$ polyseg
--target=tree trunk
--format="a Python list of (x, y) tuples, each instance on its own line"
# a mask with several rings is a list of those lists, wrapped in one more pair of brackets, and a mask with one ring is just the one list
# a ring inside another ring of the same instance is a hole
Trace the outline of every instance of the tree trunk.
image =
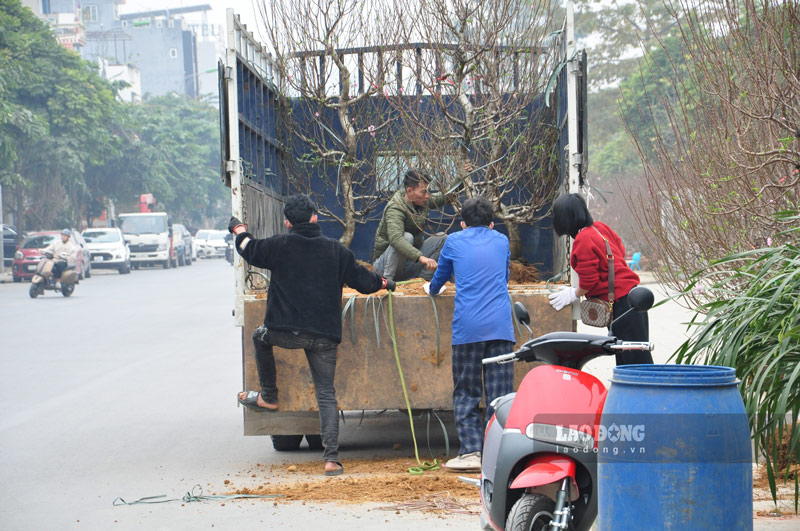
[(519, 259), (522, 254), (522, 245), (520, 232), (518, 223), (509, 221), (505, 222), (508, 234), (509, 240), (511, 259)]
[(349, 248), (354, 236), (355, 228), (354, 205), (352, 194), (352, 176), (353, 166), (348, 165), (348, 167), (343, 168), (341, 176), (341, 183), (345, 206), (343, 233), (339, 240), (342, 245)]

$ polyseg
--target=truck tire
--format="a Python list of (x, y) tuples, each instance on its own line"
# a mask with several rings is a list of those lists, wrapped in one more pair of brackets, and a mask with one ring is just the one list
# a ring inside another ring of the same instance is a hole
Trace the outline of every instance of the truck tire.
[(320, 450), (324, 449), (321, 438), (321, 435), (317, 434), (305, 434), (305, 438), (308, 444), (309, 450)]
[(303, 435), (273, 435), (271, 436), (273, 447), (276, 451), (293, 451), (298, 449), (303, 438)]
[(169, 269), (171, 266), (171, 261), (169, 258), (162, 262), (162, 265), (163, 269)]

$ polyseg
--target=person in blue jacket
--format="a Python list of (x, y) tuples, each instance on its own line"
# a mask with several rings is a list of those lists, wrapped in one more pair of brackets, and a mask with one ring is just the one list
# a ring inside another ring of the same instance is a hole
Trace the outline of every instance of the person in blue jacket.
[(452, 329), (452, 368), (454, 387), (453, 397), (456, 426), (461, 447), (458, 456), (448, 461), (444, 467), (454, 471), (480, 470), (483, 428), (480, 409), (481, 396), (484, 392), (487, 406), (486, 419), (492, 416), (491, 401), (513, 391), (513, 364), (499, 364), (481, 365), (484, 358), (511, 352), (515, 341), (508, 289), (510, 257), (509, 241), (506, 236), (494, 230), (492, 205), (488, 199), (478, 196), (463, 202), (461, 226), (463, 230), (449, 235), (439, 257), (437, 269), (430, 283), (424, 286), (426, 293), (438, 295), (448, 280), (454, 275), (456, 288)]

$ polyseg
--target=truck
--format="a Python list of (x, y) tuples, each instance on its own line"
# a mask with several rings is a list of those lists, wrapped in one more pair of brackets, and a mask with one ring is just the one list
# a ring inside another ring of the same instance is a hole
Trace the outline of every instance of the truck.
[[(452, 370), (449, 356), (454, 297), (450, 296), (393, 296), (393, 319), (396, 332), (397, 359), (387, 324), (388, 297), (343, 295), (343, 339), (339, 347), (335, 384), (339, 407), (346, 412), (382, 409), (452, 411)], [(218, 64), (219, 79), (221, 148), (221, 179), (231, 190), (232, 214), (242, 220), (258, 239), (283, 232), (283, 201), (291, 192), (284, 157), (303, 157), (303, 153), (292, 152), (281, 138), (283, 116), (279, 102), (288, 95), (280, 94), (277, 70), (266, 48), (242, 24), (231, 8), (227, 10), (227, 49), (225, 59)], [(563, 26), (550, 51), (557, 55), (559, 67), (552, 73), (555, 107), (554, 127), (558, 127), (561, 191), (577, 192), (586, 173), (586, 54), (576, 49), (570, 7)], [(310, 374), (304, 357), (275, 347), (281, 409), (277, 412), (265, 413), (243, 409), (244, 435), (269, 435), (276, 450), (296, 449), (305, 435), (310, 445), (319, 442), (319, 420)], [(234, 265), (234, 325), (241, 328), (242, 345), (241, 358), (243, 390), (259, 389), (251, 334), (264, 320), (269, 273), (246, 265), (237, 255)], [(575, 313), (553, 311), (548, 302), (546, 285), (542, 284), (509, 286), (509, 312), (514, 302), (524, 302), (531, 315), (531, 325), (535, 333), (576, 329)], [(567, 239), (555, 237), (547, 222), (528, 229), (533, 253), (544, 258), (544, 273), (554, 274), (568, 268)], [(370, 249), (376, 223), (361, 225), (351, 247), (358, 259), (367, 260), (364, 249)], [(364, 55), (390, 53), (385, 49), (367, 46), (338, 52), (352, 55), (351, 65), (364, 65)], [(313, 68), (324, 69), (325, 56), (317, 51)], [(527, 369), (519, 363), (514, 377), (517, 385)], [(336, 190), (328, 190), (324, 197), (336, 197)], [(517, 341), (528, 339), (520, 334), (517, 328)], [(323, 234), (331, 228), (323, 222)], [(401, 386), (401, 370), (407, 386)]]
[(123, 213), (118, 216), (117, 225), (122, 231), (130, 249), (130, 261), (133, 268), (138, 269), (143, 266), (151, 266), (160, 265), (165, 269), (177, 267), (178, 261), (172, 241), (173, 227), (167, 212), (140, 212), (138, 213)]

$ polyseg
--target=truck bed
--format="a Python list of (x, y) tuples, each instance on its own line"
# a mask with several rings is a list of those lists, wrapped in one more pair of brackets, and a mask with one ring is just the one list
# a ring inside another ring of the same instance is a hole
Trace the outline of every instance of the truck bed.
[[(339, 408), (343, 410), (406, 409), (388, 326), (388, 298), (374, 296), (357, 298), (346, 312), (343, 324), (343, 338), (339, 347), (335, 384)], [(445, 294), (434, 298), (423, 296), (393, 296), (393, 312), (399, 355), (412, 409), (452, 410), (451, 329), (454, 297)], [(276, 360), (280, 411), (274, 414), (244, 410), (244, 435), (269, 435), (318, 433), (319, 427), (316, 403), (309, 369), (303, 352), (287, 350), (275, 347), (274, 351)], [(527, 308), (531, 317), (531, 327), (535, 336), (551, 331), (572, 330), (573, 324), (570, 311), (555, 312), (550, 306), (543, 286), (510, 290), (509, 313), (512, 302), (521, 301)], [(266, 306), (266, 298), (247, 297), (244, 304), (245, 322), (243, 329), (243, 377), (246, 390), (259, 389), (252, 339), (253, 330), (263, 323)], [(519, 363), (515, 368), (515, 388), (531, 366)], [(526, 329), (515, 327), (518, 345), (529, 337)], [(380, 343), (376, 338), (375, 315), (380, 325)], [(438, 355), (437, 348), (436, 316), (439, 320)], [(343, 301), (343, 309), (350, 300), (347, 296)]]

